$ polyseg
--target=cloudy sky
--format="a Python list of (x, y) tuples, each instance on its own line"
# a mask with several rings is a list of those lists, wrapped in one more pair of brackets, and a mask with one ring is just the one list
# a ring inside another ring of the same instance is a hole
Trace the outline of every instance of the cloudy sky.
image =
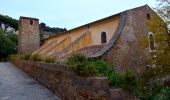
[(70, 29), (99, 19), (112, 15), (125, 10), (140, 6), (147, 4), (151, 7), (155, 7), (156, 3), (155, 0), (1, 0), (0, 3), (0, 14), (7, 15), (19, 20), (19, 16), (22, 16), (35, 17), (40, 19), (40, 22), (44, 22), (48, 25), (52, 27), (58, 27)]

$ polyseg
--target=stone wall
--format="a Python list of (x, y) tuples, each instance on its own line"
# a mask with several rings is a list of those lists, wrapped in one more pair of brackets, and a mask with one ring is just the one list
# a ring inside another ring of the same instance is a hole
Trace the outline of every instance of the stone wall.
[(86, 32), (82, 35), (79, 37), (74, 41), (60, 51), (55, 53), (55, 55), (54, 53), (52, 57), (55, 57), (57, 60), (74, 52), (80, 49), (88, 46), (91, 45), (91, 41), (92, 43), (91, 38), (91, 33), (92, 32), (88, 31)]
[(123, 27), (120, 31), (121, 31), (120, 35), (118, 39), (115, 43), (108, 51), (103, 54), (102, 59), (109, 63), (113, 63), (113, 64), (117, 65), (117, 70), (122, 71), (126, 71), (130, 69), (136, 70), (135, 71), (135, 72), (140, 73), (145, 67), (146, 63), (146, 59), (150, 57), (149, 50), (148, 48), (144, 48), (141, 43), (141, 42), (145, 35), (146, 37), (148, 34), (148, 30), (146, 26), (146, 21), (150, 19), (147, 18), (147, 14), (151, 14), (150, 15), (151, 18), (156, 15), (157, 16), (147, 5), (141, 7), (123, 12), (125, 14), (126, 18), (126, 20)]
[(62, 57), (62, 58), (56, 60), (62, 62), (67, 60), (68, 57), (72, 56), (72, 54), (81, 54), (85, 55), (85, 56), (90, 58), (90, 57), (100, 51), (101, 49), (102, 48), (106, 45), (104, 44), (100, 45), (95, 45), (86, 47), (78, 50), (68, 55)]
[(26, 17), (20, 17), (19, 23), (19, 27), (18, 40), (19, 38), (18, 43), (18, 52), (21, 53), (31, 53), (36, 50), (39, 49), (40, 43), (39, 28), (39, 19)]
[(106, 44), (102, 44), (100, 45), (96, 45), (90, 46), (80, 49), (77, 51), (75, 52), (81, 53), (87, 56), (88, 57), (92, 57), (90, 56), (94, 55), (102, 49)]
[(136, 98), (135, 97), (130, 95), (121, 89), (116, 88), (109, 88), (109, 84), (107, 78), (105, 77), (84, 77), (76, 76), (76, 74), (66, 65), (50, 64), (39, 62), (30, 61), (18, 60), (13, 60), (12, 63), (16, 65), (19, 68), (24, 71), (39, 82), (46, 87), (51, 91), (64, 100), (136, 100)]

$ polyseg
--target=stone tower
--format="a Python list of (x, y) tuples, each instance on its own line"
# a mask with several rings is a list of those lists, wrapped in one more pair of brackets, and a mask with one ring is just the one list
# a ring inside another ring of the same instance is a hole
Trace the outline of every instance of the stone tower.
[(31, 53), (39, 48), (40, 44), (39, 27), (39, 19), (26, 17), (20, 17), (19, 22), (19, 28), (18, 39), (19, 37), (18, 46), (18, 53)]

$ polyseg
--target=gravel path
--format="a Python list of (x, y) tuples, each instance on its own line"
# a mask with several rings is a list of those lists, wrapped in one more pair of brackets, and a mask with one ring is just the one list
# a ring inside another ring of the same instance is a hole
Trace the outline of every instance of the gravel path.
[(47, 89), (31, 78), (26, 74), (17, 68), (12, 64), (8, 62), (4, 63), (0, 63), (0, 100), (62, 100), (57, 97), (57, 96), (52, 93)]

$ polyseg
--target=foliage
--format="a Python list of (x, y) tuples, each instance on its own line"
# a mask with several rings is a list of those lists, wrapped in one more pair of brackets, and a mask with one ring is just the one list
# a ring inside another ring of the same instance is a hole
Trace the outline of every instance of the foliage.
[(151, 84), (153, 85), (149, 87), (145, 87), (143, 92), (144, 92), (146, 93), (142, 93), (144, 94), (142, 98), (140, 99), (147, 100), (170, 100), (170, 88), (163, 85), (159, 85), (161, 84), (159, 83), (155, 84)]
[(9, 58), (10, 60), (14, 60), (18, 59), (18, 55), (14, 54), (10, 55)]
[(43, 57), (43, 61), (47, 63), (56, 63), (56, 60), (54, 58), (46, 57), (44, 59)]
[(163, 18), (161, 19), (165, 19), (163, 20), (169, 23), (170, 19), (170, 1), (168, 0), (155, 0), (158, 1), (158, 6), (156, 8), (157, 13)]
[(8, 16), (0, 15), (0, 22), (5, 24), (7, 28), (9, 26), (10, 26), (14, 28), (16, 30), (18, 30), (18, 20), (12, 18)]
[(18, 35), (16, 34), (10, 33), (8, 33), (6, 34), (7, 38), (11, 39), (15, 44), (17, 47), (18, 43)]
[(71, 66), (79, 75), (84, 76), (94, 76), (98, 74), (98, 70), (96, 70), (96, 66), (92, 63), (90, 63), (86, 57), (81, 54), (74, 54), (73, 56), (69, 57), (66, 63), (69, 65), (71, 65)]
[(158, 90), (160, 91), (154, 95), (153, 95), (151, 99), (156, 100), (170, 100), (170, 88), (168, 87), (162, 87)]
[(129, 91), (131, 91), (135, 90), (135, 92), (139, 92), (140, 90), (140, 81), (134, 72), (130, 71), (128, 71), (128, 73), (127, 71), (121, 81), (121, 86), (125, 89)]
[(27, 53), (28, 54), (24, 54), (20, 56), (20, 59), (27, 60), (29, 60), (31, 58), (31, 54)]
[(58, 33), (67, 31), (68, 30), (64, 28), (64, 29), (56, 27), (52, 27), (46, 26), (46, 24), (42, 22), (41, 24), (40, 22), (40, 30), (43, 31), (49, 32)]
[(121, 87), (129, 91), (134, 90), (134, 92), (138, 93), (139, 95), (140, 90), (140, 86), (138, 77), (131, 71), (130, 71), (126, 73), (120, 73), (115, 71), (114, 68), (116, 66), (108, 64), (105, 62), (101, 60), (97, 59), (89, 59), (83, 55), (81, 54), (75, 54), (68, 58), (68, 59), (66, 63), (72, 67), (78, 74), (78, 75), (85, 76), (102, 76), (107, 77), (111, 86), (116, 86)]
[(13, 29), (18, 30), (18, 20), (12, 18), (8, 16), (5, 16), (0, 14), (0, 26), (2, 22), (5, 26), (5, 30), (1, 30), (0, 28), (0, 44), (1, 42), (0, 47), (0, 60), (4, 59), (3, 60), (8, 58), (9, 55), (17, 53), (17, 50), (18, 38), (16, 34), (8, 32), (6, 30), (9, 26), (15, 28)]
[(146, 21), (146, 25), (149, 31), (150, 31), (157, 34), (163, 34), (167, 33), (166, 23), (158, 16), (156, 14), (154, 17), (153, 15), (151, 19)]
[(116, 86), (121, 87), (126, 90), (132, 92), (134, 92), (137, 96), (141, 96), (141, 80), (139, 78), (134, 72), (130, 71), (126, 72), (127, 73), (122, 73), (113, 71), (113, 72), (107, 75), (108, 78), (111, 84), (111, 86)]
[(24, 54), (20, 55), (20, 59), (27, 60), (39, 61), (49, 63), (57, 63), (55, 59), (53, 58), (47, 57), (43, 57), (40, 55), (36, 54), (32, 55), (28, 53), (26, 54)]
[[(15, 28), (13, 29), (18, 30), (18, 23), (19, 21), (15, 19), (13, 19), (13, 18), (6, 15), (1, 15), (0, 13), (0, 23), (4, 23), (6, 26), (7, 28), (9, 26)], [(39, 26), (40, 26), (40, 30), (43, 31), (57, 33), (67, 31), (67, 29), (65, 28), (52, 27), (46, 26), (46, 24), (42, 22), (41, 22)]]
[(42, 56), (41, 56), (37, 54), (33, 54), (35, 55), (31, 55), (31, 58), (30, 56), (29, 60), (38, 61), (43, 61), (43, 60)]
[(59, 33), (67, 31), (67, 29), (65, 28), (52, 27), (46, 26), (46, 24), (42, 22), (43, 23), (40, 23), (39, 27), (40, 25), (40, 36), (43, 40), (44, 37), (42, 36), (47, 35), (52, 36)]
[(73, 54), (72, 56), (68, 58), (66, 63), (69, 65), (74, 65), (72, 66), (79, 64), (80, 63), (88, 60), (84, 55), (80, 54)]
[(71, 65), (71, 66), (79, 75), (84, 76), (102, 76), (109, 75), (111, 72), (112, 74), (113, 66), (110, 65), (105, 63), (104, 61), (100, 60), (97, 59), (97, 60), (88, 59), (88, 58), (81, 54), (74, 54), (70, 57), (69, 57), (66, 63), (69, 65)]
[(16, 46), (15, 42), (13, 42), (10, 38), (9, 39), (1, 29), (0, 31), (0, 59), (5, 58), (9, 55), (15, 53), (16, 49)]

